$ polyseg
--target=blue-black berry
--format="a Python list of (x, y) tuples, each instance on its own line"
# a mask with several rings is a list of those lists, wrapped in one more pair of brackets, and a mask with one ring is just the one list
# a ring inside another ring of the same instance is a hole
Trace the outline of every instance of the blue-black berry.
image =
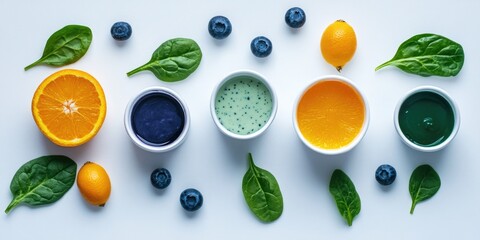
[(288, 10), (285, 15), (285, 21), (289, 27), (290, 26), (292, 28), (298, 28), (302, 27), (305, 23), (306, 21), (306, 17), (305, 13), (301, 8), (297, 7), (293, 7)]
[(192, 188), (190, 188), (183, 191), (180, 196), (180, 202), (183, 208), (188, 211), (195, 211), (199, 209), (202, 206), (203, 202), (203, 197), (201, 193), (197, 190)]
[(383, 164), (378, 167), (375, 173), (375, 177), (378, 182), (382, 185), (389, 185), (393, 183), (395, 179), (397, 174), (395, 168), (390, 165), (386, 164)]
[(129, 39), (132, 34), (132, 30), (131, 25), (125, 22), (117, 22), (113, 24), (111, 28), (111, 34), (114, 39), (119, 41), (123, 41)]
[(166, 188), (171, 182), (171, 175), (169, 171), (167, 169), (163, 168), (156, 168), (152, 173), (150, 179), (152, 184), (155, 188), (162, 189)]
[(267, 38), (263, 36), (260, 36), (253, 39), (250, 45), (251, 50), (254, 55), (261, 58), (266, 57), (272, 52), (272, 48), (273, 48), (271, 41)]
[(223, 39), (229, 36), (232, 31), (232, 26), (228, 18), (227, 18), (223, 16), (214, 16), (209, 22), (208, 26), (208, 30), (211, 36), (216, 39)]

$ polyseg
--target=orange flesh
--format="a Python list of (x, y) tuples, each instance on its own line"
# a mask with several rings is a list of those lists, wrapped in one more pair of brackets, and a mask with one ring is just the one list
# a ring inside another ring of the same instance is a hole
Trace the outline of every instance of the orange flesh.
[(75, 146), (87, 141), (94, 136), (102, 124), (105, 116), (105, 101), (103, 95), (103, 91), (95, 80), (87, 79), (79, 71), (65, 70), (57, 75), (53, 75), (40, 86), (34, 97), (32, 109), (35, 120), (44, 134), (56, 143), (62, 146)]
[(299, 101), (296, 116), (299, 130), (305, 139), (313, 145), (325, 149), (339, 149), (351, 143), (361, 130), (365, 117), (365, 108), (363, 100), (357, 91), (345, 83), (333, 80), (320, 82), (309, 88)]

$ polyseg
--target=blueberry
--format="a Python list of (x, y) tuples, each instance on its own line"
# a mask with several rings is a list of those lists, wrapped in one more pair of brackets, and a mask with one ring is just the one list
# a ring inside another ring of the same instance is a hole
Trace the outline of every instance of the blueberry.
[(389, 185), (393, 183), (396, 177), (396, 172), (395, 168), (390, 165), (386, 164), (383, 164), (378, 167), (375, 173), (375, 177), (378, 182), (382, 185)]
[(183, 208), (188, 211), (195, 211), (199, 209), (202, 206), (203, 202), (203, 197), (201, 193), (197, 190), (192, 188), (190, 188), (183, 191), (180, 196), (180, 202)]
[(267, 57), (272, 51), (273, 46), (272, 45), (271, 41), (267, 38), (263, 36), (260, 36), (253, 39), (250, 46), (252, 53), (257, 57), (264, 58), (262, 57)]
[(292, 28), (298, 28), (302, 27), (305, 23), (306, 21), (306, 17), (305, 13), (301, 8), (297, 7), (293, 7), (288, 10), (287, 11), (285, 15), (285, 21), (289, 27), (290, 26)]
[(223, 39), (229, 36), (232, 31), (232, 26), (228, 18), (227, 18), (223, 16), (214, 16), (209, 22), (208, 26), (208, 30), (211, 36), (216, 39)]
[(152, 184), (155, 188), (162, 189), (166, 188), (171, 182), (171, 175), (169, 171), (167, 169), (163, 168), (156, 168), (152, 173), (150, 179)]
[(132, 33), (132, 29), (130, 25), (128, 23), (124, 22), (115, 22), (111, 28), (111, 34), (114, 39), (119, 41), (123, 41), (129, 39)]

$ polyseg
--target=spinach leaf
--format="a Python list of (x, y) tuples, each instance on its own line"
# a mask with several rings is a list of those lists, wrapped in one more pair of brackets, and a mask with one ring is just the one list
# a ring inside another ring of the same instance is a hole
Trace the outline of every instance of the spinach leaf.
[(279, 218), (283, 211), (283, 198), (278, 184), (274, 176), (269, 172), (256, 166), (253, 161), (251, 153), (249, 153), (248, 156), (249, 164), (249, 168), (243, 178), (242, 188), (245, 199), (250, 209), (261, 221), (268, 222), (272, 222)]
[(33, 63), (24, 68), (27, 70), (37, 65), (44, 64), (55, 66), (62, 66), (76, 62), (78, 60), (85, 55), (92, 41), (92, 33), (91, 29), (85, 26), (77, 25), (68, 25), (63, 28), (53, 33), (47, 41), (41, 58)]
[(335, 201), (338, 209), (343, 218), (347, 220), (348, 225), (351, 226), (353, 221), (353, 218), (360, 213), (361, 207), (361, 203), (360, 198), (357, 192), (353, 183), (350, 179), (342, 170), (336, 169), (332, 174), (329, 186), (329, 190)]
[(382, 64), (375, 69), (375, 71), (390, 65), (395, 66), (408, 73), (416, 74), (424, 77), (434, 75), (446, 77), (451, 76), (456, 76), (460, 71), (464, 63), (464, 52), (461, 45), (445, 37), (434, 34), (419, 34), (407, 40), (400, 45), (394, 57), (390, 60)]
[(202, 53), (200, 48), (194, 40), (183, 38), (175, 38), (162, 43), (155, 51), (152, 56), (151, 60), (147, 63), (127, 73), (129, 77), (141, 71), (148, 70), (152, 72), (158, 79), (168, 82), (173, 82), (183, 80), (196, 70), (200, 63), (202, 58)]
[(77, 165), (73, 160), (65, 156), (55, 155), (50, 155), (37, 158), (26, 163), (18, 169), (11, 182), (10, 189), (14, 196), (14, 198), (4, 212), (8, 214), (14, 207), (21, 203), (33, 206), (38, 205), (42, 205), (55, 202), (59, 199), (71, 188), (75, 181)]
[(412, 199), (412, 203), (410, 213), (413, 214), (415, 207), (417, 203), (428, 199), (434, 196), (439, 189), (441, 185), (441, 181), (439, 176), (435, 170), (429, 165), (421, 165), (414, 170), (410, 178), (409, 185), (409, 191)]

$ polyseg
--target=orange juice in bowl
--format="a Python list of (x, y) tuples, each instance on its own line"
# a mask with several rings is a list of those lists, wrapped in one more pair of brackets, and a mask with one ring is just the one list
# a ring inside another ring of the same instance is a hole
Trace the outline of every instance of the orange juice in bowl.
[(348, 79), (340, 76), (330, 75), (319, 78), (306, 88), (300, 95), (295, 105), (293, 117), (294, 125), (296, 132), (303, 143), (313, 150), (320, 153), (332, 155), (347, 152), (358, 144), (365, 134), (369, 123), (369, 113), (368, 104), (365, 98), (356, 86)]

